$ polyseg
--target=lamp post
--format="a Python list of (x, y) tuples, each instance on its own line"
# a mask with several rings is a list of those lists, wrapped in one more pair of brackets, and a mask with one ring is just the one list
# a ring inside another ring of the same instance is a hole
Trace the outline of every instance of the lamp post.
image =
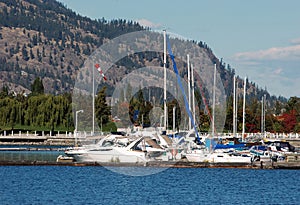
[(101, 118), (101, 136), (103, 134), (102, 125), (102, 115)]
[(76, 110), (75, 119), (75, 146), (77, 146), (77, 134), (78, 120), (78, 113), (83, 113), (83, 110), (78, 110), (77, 112)]
[(161, 115), (160, 118), (160, 127), (162, 127), (162, 121), (163, 123), (162, 119), (164, 118), (164, 115)]

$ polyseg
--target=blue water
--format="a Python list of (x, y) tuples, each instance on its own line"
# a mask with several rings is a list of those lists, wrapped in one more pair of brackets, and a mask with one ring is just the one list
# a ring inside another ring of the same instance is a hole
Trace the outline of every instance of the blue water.
[[(128, 176), (112, 172), (102, 167), (80, 167), (58, 166), (0, 166), (0, 203), (3, 204), (256, 204), (300, 204), (300, 171), (296, 170), (258, 170), (236, 169), (223, 169), (171, 168), (163, 171), (158, 174), (138, 177)], [(156, 168), (139, 167), (141, 168), (126, 168), (129, 169), (158, 169)]]
[[(64, 150), (68, 147), (66, 146), (57, 146), (37, 145), (0, 145), (1, 150), (0, 151), (0, 161), (44, 161), (55, 162), (58, 156), (64, 154)], [(26, 149), (24, 150), (9, 150), (11, 149)], [(31, 149), (31, 151), (27, 150)]]

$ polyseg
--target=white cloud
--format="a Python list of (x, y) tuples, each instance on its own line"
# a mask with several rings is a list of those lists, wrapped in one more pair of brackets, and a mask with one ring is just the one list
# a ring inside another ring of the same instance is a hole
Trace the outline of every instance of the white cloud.
[(236, 61), (259, 61), (272, 60), (287, 61), (291, 60), (300, 61), (300, 44), (296, 45), (284, 47), (275, 47), (264, 50), (262, 50), (251, 52), (246, 52), (236, 53), (232, 58)]
[(143, 19), (137, 19), (136, 21), (141, 25), (145, 27), (154, 28), (160, 28), (162, 25), (160, 23), (156, 23), (149, 21), (151, 20)]
[(283, 69), (281, 68), (279, 68), (275, 70), (272, 72), (276, 75), (280, 75), (282, 73)]
[(244, 76), (248, 76), (252, 81), (256, 83), (261, 87), (266, 86), (271, 94), (280, 95), (284, 96), (288, 98), (291, 96), (300, 96), (300, 90), (298, 89), (300, 86), (300, 38), (298, 39), (294, 39), (288, 42), (290, 44), (286, 46), (280, 47), (274, 47), (263, 50), (236, 53), (231, 59), (233, 64), (236, 69), (237, 74)]
[(290, 43), (295, 44), (300, 44), (300, 38), (298, 38), (290, 40)]

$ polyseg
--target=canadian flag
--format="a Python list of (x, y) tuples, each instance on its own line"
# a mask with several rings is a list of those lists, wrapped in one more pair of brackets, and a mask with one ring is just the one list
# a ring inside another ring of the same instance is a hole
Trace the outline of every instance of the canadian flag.
[(107, 80), (107, 79), (102, 70), (103, 69), (101, 69), (99, 64), (95, 64), (95, 67), (99, 72), (102, 76), (105, 81)]

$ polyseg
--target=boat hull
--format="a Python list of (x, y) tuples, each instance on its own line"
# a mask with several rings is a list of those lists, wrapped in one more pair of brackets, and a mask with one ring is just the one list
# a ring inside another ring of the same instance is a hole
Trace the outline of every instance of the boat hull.
[(244, 156), (240, 155), (240, 156), (231, 155), (227, 153), (190, 153), (185, 155), (188, 161), (193, 162), (200, 162), (219, 163), (251, 163), (251, 156)]
[(147, 160), (145, 156), (145, 153), (141, 151), (136, 151), (124, 150), (123, 148), (113, 147), (114, 148), (99, 149), (83, 151), (70, 151), (65, 153), (69, 156), (72, 156), (76, 161), (83, 162), (90, 162), (109, 163), (113, 162), (122, 163), (142, 163), (147, 162)]

